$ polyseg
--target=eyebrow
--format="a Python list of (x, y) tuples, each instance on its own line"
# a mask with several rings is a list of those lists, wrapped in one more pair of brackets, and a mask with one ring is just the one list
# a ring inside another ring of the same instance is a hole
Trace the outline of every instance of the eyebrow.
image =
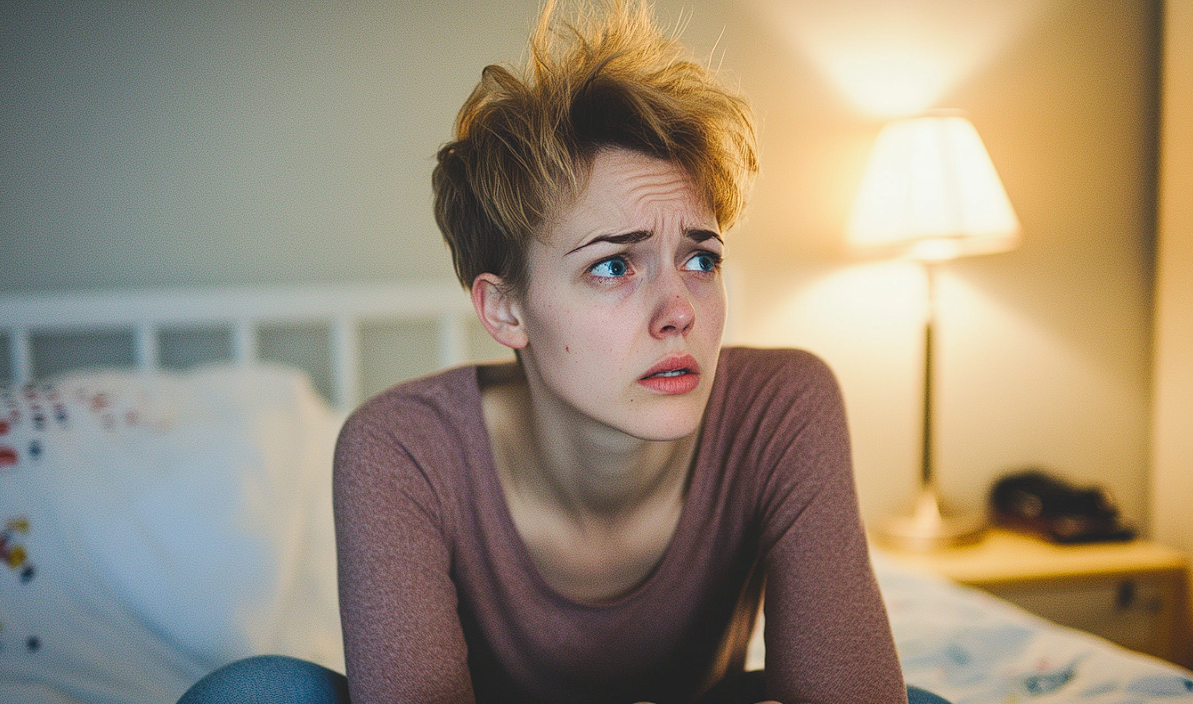
[[(645, 230), (638, 230), (630, 232), (612, 235), (603, 235), (596, 237), (568, 252), (564, 256), (570, 255), (591, 245), (600, 242), (604, 242), (619, 245), (632, 244), (644, 241), (653, 237), (653, 232)], [(703, 229), (689, 229), (684, 232), (686, 237), (698, 243), (713, 239), (723, 243), (721, 236), (714, 231)]]

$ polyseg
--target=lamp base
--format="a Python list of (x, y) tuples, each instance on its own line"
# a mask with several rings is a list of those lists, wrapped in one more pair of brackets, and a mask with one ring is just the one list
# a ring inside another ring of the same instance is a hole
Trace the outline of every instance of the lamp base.
[(911, 515), (897, 516), (884, 523), (877, 536), (882, 542), (899, 549), (925, 552), (942, 548), (976, 543), (981, 541), (987, 528), (986, 516), (980, 512), (957, 515), (947, 515), (941, 511), (939, 500), (933, 487), (925, 485), (920, 491)]

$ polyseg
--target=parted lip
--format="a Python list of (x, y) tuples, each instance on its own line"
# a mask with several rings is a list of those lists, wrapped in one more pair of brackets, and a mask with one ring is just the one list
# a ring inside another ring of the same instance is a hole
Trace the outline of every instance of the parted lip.
[(693, 356), (687, 354), (669, 355), (661, 360), (649, 369), (646, 374), (641, 377), (643, 380), (661, 373), (683, 369), (690, 373), (699, 374), (699, 365)]

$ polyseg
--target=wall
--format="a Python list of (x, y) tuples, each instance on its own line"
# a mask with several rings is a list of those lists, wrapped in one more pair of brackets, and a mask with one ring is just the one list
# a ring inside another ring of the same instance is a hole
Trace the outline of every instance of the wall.
[[(899, 264), (856, 261), (842, 246), (845, 217), (873, 138), (887, 117), (930, 107), (965, 108), (984, 137), (1024, 226), (1024, 245), (1013, 253), (950, 263), (943, 275), (939, 464), (944, 491), (959, 504), (978, 505), (996, 473), (1032, 462), (1111, 487), (1131, 517), (1147, 517), (1147, 421), (1157, 22), (1156, 3), (1088, 0), (835, 0), (732, 0), (692, 3), (664, 0), (656, 5), (663, 24), (686, 23), (684, 41), (749, 93), (761, 118), (763, 171), (746, 223), (729, 238), (733, 281), (732, 338), (753, 344), (806, 346), (826, 356), (841, 376), (851, 415), (864, 511), (873, 519), (897, 509), (913, 490), (918, 459), (920, 278)], [(7, 53), (0, 70), (4, 169), (0, 169), (0, 290), (446, 278), (451, 269), (429, 213), (431, 158), (484, 63), (517, 59), (538, 1), (343, 3), (285, 0), (270, 4), (133, 2), (80, 7), (6, 2), (0, 9)]]
[(436, 146), (447, 138), (455, 113), (488, 62), (520, 55), (532, 8), (497, 11), (484, 2), (323, 3), (318, 1), (178, 3), (134, 0), (120, 3), (5, 2), (0, 10), (8, 59), (0, 82), (6, 168), (2, 172), (4, 253), (0, 285), (8, 291), (47, 288), (90, 288), (129, 285), (236, 284), (450, 277), (452, 271), (430, 214), (429, 174)]
[(1193, 554), (1193, 515), (1188, 506), (1193, 493), (1193, 437), (1189, 432), (1193, 425), (1193, 198), (1193, 74), (1193, 1), (1171, 0), (1166, 5), (1165, 24), (1161, 169), (1156, 288), (1153, 466), (1153, 524), (1156, 537)]

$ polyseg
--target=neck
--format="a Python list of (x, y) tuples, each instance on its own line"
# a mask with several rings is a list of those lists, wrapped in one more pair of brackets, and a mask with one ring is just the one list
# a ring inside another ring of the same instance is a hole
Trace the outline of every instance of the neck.
[(604, 427), (582, 428), (561, 423), (559, 417), (549, 413), (542, 413), (535, 407), (533, 444), (536, 461), (526, 479), (537, 484), (534, 488), (540, 492), (548, 492), (561, 508), (573, 513), (613, 518), (634, 511), (662, 498), (682, 493), (695, 443), (694, 435), (674, 441), (649, 441), (631, 437)]
[(507, 409), (513, 409), (513, 417), (507, 418), (503, 435), (511, 444), (503, 454), (519, 461), (505, 463), (508, 485), (524, 497), (553, 506), (580, 520), (615, 521), (658, 502), (672, 500), (683, 494), (696, 444), (695, 434), (672, 441), (642, 440), (580, 414), (522, 376), (518, 383), (507, 387)]

